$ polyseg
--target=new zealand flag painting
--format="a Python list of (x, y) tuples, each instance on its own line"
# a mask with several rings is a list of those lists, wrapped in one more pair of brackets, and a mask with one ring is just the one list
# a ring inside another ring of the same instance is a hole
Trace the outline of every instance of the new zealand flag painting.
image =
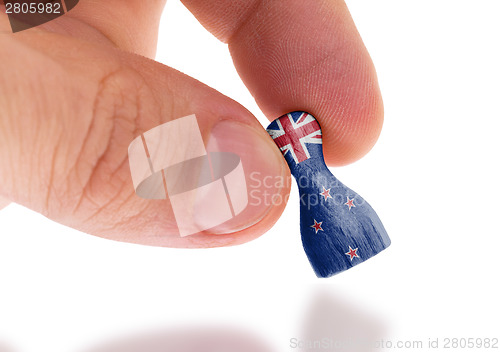
[(328, 277), (348, 269), (370, 258), (389, 246), (390, 240), (378, 216), (369, 204), (356, 193), (341, 183), (330, 171), (324, 161), (322, 147), (322, 133), (319, 123), (310, 113), (298, 111), (286, 114), (275, 120), (268, 126), (267, 131), (281, 151), (299, 187), (300, 201), (300, 223), (302, 243), (309, 260), (318, 277)]

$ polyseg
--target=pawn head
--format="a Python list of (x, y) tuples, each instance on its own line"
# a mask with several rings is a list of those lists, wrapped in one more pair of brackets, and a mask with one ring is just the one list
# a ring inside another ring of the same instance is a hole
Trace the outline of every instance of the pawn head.
[(300, 196), (300, 222), (302, 242), (310, 263), (319, 277), (328, 277), (348, 269), (372, 257), (390, 245), (390, 240), (379, 218), (373, 209), (363, 198), (340, 182), (330, 171), (324, 161), (322, 146), (322, 133), (319, 123), (311, 114), (304, 112), (293, 112), (282, 116), (271, 123), (267, 130), (283, 154), (298, 185)]

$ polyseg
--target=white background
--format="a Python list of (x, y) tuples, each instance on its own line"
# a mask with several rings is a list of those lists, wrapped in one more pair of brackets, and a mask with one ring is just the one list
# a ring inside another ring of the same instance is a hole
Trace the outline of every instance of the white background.
[[(360, 161), (332, 172), (371, 203), (381, 218), (393, 242), (391, 247), (366, 263), (330, 279), (317, 280), (301, 247), (298, 220), (299, 205), (295, 185), (287, 208), (277, 224), (260, 239), (238, 247), (206, 250), (167, 249), (112, 242), (67, 228), (14, 204), (0, 212), (0, 351), (87, 351), (102, 344), (124, 340), (129, 336), (213, 326), (231, 327), (251, 334), (275, 351), (290, 351), (290, 338), (309, 338), (310, 330), (327, 331), (322, 337), (371, 337), (387, 340), (424, 340), (451, 337), (500, 337), (499, 276), (499, 223), (500, 81), (500, 7), (497, 1), (391, 1), (355, 0), (347, 3), (377, 69), (385, 106), (385, 124), (378, 143), (370, 153)], [(265, 126), (267, 122), (235, 72), (226, 46), (207, 33), (177, 0), (169, 0), (163, 16), (157, 59), (198, 79), (241, 103), (256, 115)]]

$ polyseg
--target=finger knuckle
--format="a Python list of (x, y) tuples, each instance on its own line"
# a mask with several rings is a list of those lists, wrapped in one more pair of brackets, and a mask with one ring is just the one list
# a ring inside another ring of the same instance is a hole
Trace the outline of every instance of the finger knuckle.
[(143, 78), (133, 69), (121, 67), (105, 76), (100, 80), (97, 88), (87, 129), (78, 150), (77, 157), (74, 164), (71, 189), (74, 189), (76, 203), (73, 211), (96, 215), (103, 212), (113, 214), (127, 203), (134, 191), (129, 174), (127, 149), (129, 144), (138, 134), (138, 125), (144, 114), (150, 113), (156, 103), (150, 99), (151, 95), (148, 87)]

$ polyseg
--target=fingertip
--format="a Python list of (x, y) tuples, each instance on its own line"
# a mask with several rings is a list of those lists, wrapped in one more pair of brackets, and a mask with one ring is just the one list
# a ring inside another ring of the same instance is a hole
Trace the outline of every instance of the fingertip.
[(356, 51), (332, 54), (310, 69), (304, 75), (292, 76), (283, 83), (270, 89), (263, 86), (256, 87), (255, 92), (256, 100), (265, 114), (271, 121), (284, 114), (293, 111), (306, 111), (314, 115), (322, 127), (324, 155), (326, 163), (331, 166), (339, 166), (348, 164), (358, 160), (368, 153), (375, 144), (381, 132), (384, 119), (384, 107), (375, 69), (369, 56), (364, 48), (360, 48)]
[(0, 196), (0, 210), (1, 210), (6, 207), (10, 204), (10, 200)]
[(214, 234), (210, 230), (191, 237), (187, 238), (187, 242), (182, 243), (181, 247), (198, 248), (209, 248), (228, 247), (247, 243), (259, 238), (267, 232), (277, 222), (284, 210), (288, 201), (291, 185), (290, 181), (275, 194), (279, 200), (264, 214), (262, 218), (251, 226), (232, 233), (224, 234)]
[(374, 66), (344, 2), (336, 0), (306, 4), (300, 1), (293, 1), (289, 3), (276, 3), (256, 9), (251, 18), (256, 21), (246, 21), (231, 38), (229, 45), (238, 72), (261, 108), (270, 120), (292, 111), (306, 111), (314, 115), (321, 124), (324, 135), (325, 159), (329, 165), (344, 165), (359, 159), (373, 147), (379, 135), (383, 121), (383, 105)]
[(334, 105), (325, 104), (325, 107), (318, 112), (318, 119), (322, 127), (324, 136), (324, 154), (326, 163), (331, 166), (340, 166), (352, 163), (360, 159), (364, 156), (373, 148), (379, 137), (382, 129), (384, 118), (384, 110), (382, 97), (374, 74), (369, 74), (370, 78), (359, 83), (357, 88), (351, 90), (347, 93), (345, 99)]
[[(190, 246), (205, 248), (231, 246), (248, 242), (261, 236), (277, 221), (286, 206), (290, 190), (291, 178), (290, 173), (279, 151), (263, 128), (250, 126), (240, 121), (231, 120), (222, 120), (213, 127), (207, 147), (207, 151), (215, 156), (221, 152), (225, 153), (229, 151), (234, 156), (240, 159), (245, 181), (231, 186), (232, 174), (225, 177), (225, 185), (233, 208), (236, 213), (232, 218), (214, 227), (209, 228), (195, 235), (186, 237)], [(226, 206), (226, 199), (222, 199), (217, 203), (211, 197), (211, 206), (221, 209)], [(212, 160), (213, 166), (218, 164), (217, 160)], [(213, 216), (208, 220), (213, 222)], [(203, 226), (203, 221), (198, 224)]]

